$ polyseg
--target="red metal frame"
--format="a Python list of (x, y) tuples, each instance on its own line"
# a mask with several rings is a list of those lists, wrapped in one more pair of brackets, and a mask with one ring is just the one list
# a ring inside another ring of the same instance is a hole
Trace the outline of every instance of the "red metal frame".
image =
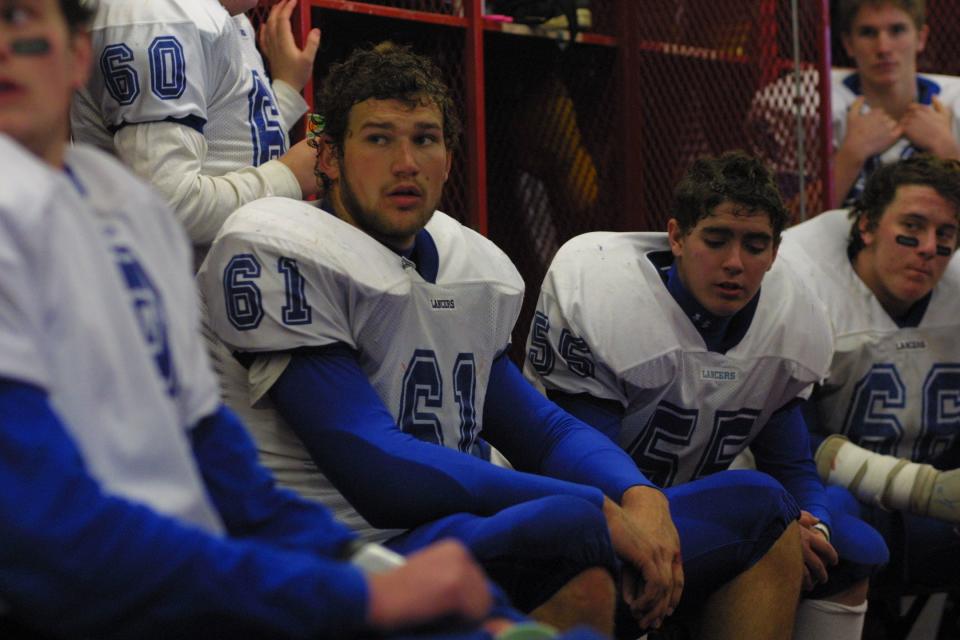
[(821, 161), (821, 177), (823, 204), (824, 211), (832, 207), (834, 186), (833, 181), (832, 117), (830, 72), (832, 67), (830, 17), (829, 0), (820, 0), (821, 9), (820, 36), (819, 44), (821, 65), (819, 69), (821, 81), (819, 88), (820, 103)]
[[(466, 113), (465, 145), (468, 197), (465, 218), (469, 225), (485, 235), (488, 229), (485, 65), (485, 33), (511, 34), (523, 30), (483, 17), (481, 0), (462, 0), (463, 16), (369, 4), (350, 0), (300, 0), (297, 16), (300, 41), (313, 26), (311, 10), (315, 8), (382, 17), (463, 29)], [(617, 47), (617, 78), (620, 98), (617, 134), (624, 143), (619, 155), (620, 215), (617, 225), (622, 229), (644, 229), (649, 223), (643, 204), (644, 180), (640, 153), (644, 140), (644, 124), (637, 121), (636, 114), (641, 112), (644, 96), (637, 71), (643, 55), (650, 52), (728, 62), (755, 62), (752, 58), (725, 51), (641, 39), (635, 26), (644, 19), (642, 3), (635, 0), (622, 0), (615, 3), (617, 33), (611, 36), (592, 32), (578, 34), (578, 42), (596, 46)], [(832, 163), (829, 72), (830, 60), (829, 0), (819, 0), (821, 14), (819, 41), (821, 82), (819, 86), (821, 134), (819, 145), (822, 173), (820, 177), (826, 198), (832, 191)], [(777, 53), (776, 0), (761, 0), (760, 11), (763, 18), (758, 55), (767, 62), (761, 72), (765, 81), (777, 77), (783, 66), (793, 62), (780, 59)], [(303, 91), (312, 108), (314, 83), (311, 78)], [(532, 32), (531, 37), (548, 37), (547, 34)]]
[(375, 5), (347, 0), (301, 0), (301, 8), (305, 5), (326, 9), (330, 9), (352, 13), (385, 17), (446, 26), (464, 28), (468, 25), (466, 17), (454, 16), (433, 12), (429, 12), (385, 6)]
[(489, 225), (487, 199), (487, 166), (484, 75), (485, 76), (483, 39), (482, 0), (465, 0), (464, 9), (467, 20), (467, 36), (465, 46), (465, 63), (467, 74), (465, 93), (466, 97), (467, 125), (465, 129), (466, 151), (470, 160), (467, 164), (468, 169), (469, 209), (467, 213), (467, 221), (469, 225), (483, 235), (487, 235)]

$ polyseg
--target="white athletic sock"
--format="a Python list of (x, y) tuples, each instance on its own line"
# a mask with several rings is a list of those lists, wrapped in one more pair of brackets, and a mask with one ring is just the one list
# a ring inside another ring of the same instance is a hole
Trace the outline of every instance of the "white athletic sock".
[(861, 605), (853, 606), (845, 605), (825, 600), (802, 599), (798, 607), (796, 620), (794, 628), (794, 640), (857, 640), (861, 638), (867, 606), (866, 600)]

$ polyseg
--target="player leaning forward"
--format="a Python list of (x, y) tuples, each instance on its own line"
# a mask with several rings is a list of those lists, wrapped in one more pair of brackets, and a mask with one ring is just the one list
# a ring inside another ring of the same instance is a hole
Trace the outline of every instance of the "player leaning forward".
[[(818, 468), (833, 493), (846, 486), (858, 497), (863, 516), (886, 536), (896, 566), (904, 571), (895, 580), (941, 587), (957, 585), (960, 542), (955, 527), (960, 521), (959, 421), (956, 409), (960, 383), (960, 342), (957, 338), (960, 291), (960, 265), (952, 256), (956, 250), (960, 196), (960, 163), (924, 155), (882, 166), (867, 181), (862, 197), (851, 211), (830, 211), (787, 232), (781, 254), (826, 303), (836, 336), (836, 348), (826, 381), (812, 395), (809, 420), (816, 441), (830, 435), (817, 451)], [(841, 502), (842, 494), (830, 493)]]
[[(682, 488), (712, 479), (720, 486), (737, 472), (724, 472), (740, 451), (751, 445), (759, 468), (779, 480), (803, 508), (802, 527), (807, 595), (800, 609), (796, 637), (859, 637), (866, 605), (867, 576), (887, 558), (883, 540), (865, 524), (843, 514), (831, 514), (810, 453), (808, 433), (798, 405), (827, 370), (832, 341), (826, 317), (818, 301), (796, 277), (775, 263), (780, 233), (788, 216), (776, 187), (762, 162), (741, 153), (697, 160), (677, 187), (667, 233), (591, 233), (572, 239), (558, 252), (543, 283), (529, 342), (527, 374), (543, 382), (550, 397), (621, 445), (644, 473), (660, 486)], [(700, 493), (699, 512), (720, 511), (735, 519), (751, 517), (738, 511), (751, 506), (747, 500)], [(735, 548), (740, 532), (731, 528), (706, 540), (695, 538), (683, 549), (686, 557), (697, 544), (717, 550)]]
[[(655, 625), (678, 604), (684, 584), (678, 537), (670, 513), (684, 510), (686, 495), (666, 496), (649, 483), (620, 449), (534, 392), (504, 354), (522, 299), (523, 283), (510, 261), (492, 243), (437, 210), (459, 127), (448, 93), (432, 63), (401, 48), (385, 45), (356, 53), (330, 71), (319, 106), (326, 123), (316, 167), (330, 187), (326, 210), (285, 199), (262, 200), (242, 208), (226, 223), (199, 275), (211, 327), (223, 343), (215, 346), (227, 401), (247, 417), (265, 461), (283, 483), (327, 504), (366, 537), (406, 551), (440, 536), (460, 537), (523, 609), (536, 610), (562, 625), (564, 615), (610, 629), (613, 607), (614, 551), (624, 562), (624, 593), (642, 626)], [(794, 584), (765, 577), (800, 572), (795, 506), (779, 487), (759, 481), (746, 486), (763, 510), (749, 524), (754, 540), (724, 572), (710, 603), (712, 637), (748, 637), (740, 607), (750, 606), (772, 636), (792, 614), (779, 603), (797, 597)], [(521, 471), (498, 467), (472, 454), (481, 435), (505, 453)]]

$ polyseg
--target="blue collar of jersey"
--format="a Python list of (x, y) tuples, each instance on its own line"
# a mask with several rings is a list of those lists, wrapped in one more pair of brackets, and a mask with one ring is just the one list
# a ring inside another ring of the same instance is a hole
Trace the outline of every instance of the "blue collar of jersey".
[(439, 270), (439, 255), (435, 241), (426, 229), (422, 229), (416, 236), (413, 247), (406, 251), (396, 252), (414, 263), (417, 271), (425, 281), (435, 285)]
[(87, 195), (87, 191), (75, 173), (70, 166), (65, 164), (63, 168), (64, 173), (74, 186), (81, 195)]
[(922, 320), (926, 310), (932, 297), (932, 291), (916, 302), (908, 309), (906, 313), (899, 317), (892, 318), (899, 328), (910, 328), (917, 327)]
[[(425, 228), (416, 234), (413, 247), (408, 250), (394, 252), (413, 263), (420, 276), (426, 281), (435, 285), (439, 270), (439, 254), (435, 241)], [(327, 197), (320, 202), (320, 208), (332, 215), (336, 215), (332, 203)]]
[[(928, 105), (932, 104), (932, 97), (939, 94), (941, 90), (940, 85), (931, 79), (917, 75), (916, 79), (917, 87), (917, 102), (921, 104)], [(852, 73), (844, 78), (843, 83), (851, 92), (858, 96), (862, 95), (861, 79), (858, 73)]]
[(709, 351), (723, 354), (736, 346), (744, 337), (752, 322), (760, 297), (759, 291), (743, 309), (731, 316), (719, 316), (712, 313), (699, 303), (683, 284), (679, 275), (676, 262), (672, 261), (667, 269), (665, 258), (672, 260), (672, 253), (658, 252), (650, 255), (651, 262), (658, 266), (661, 278), (670, 294), (687, 316), (703, 339)]

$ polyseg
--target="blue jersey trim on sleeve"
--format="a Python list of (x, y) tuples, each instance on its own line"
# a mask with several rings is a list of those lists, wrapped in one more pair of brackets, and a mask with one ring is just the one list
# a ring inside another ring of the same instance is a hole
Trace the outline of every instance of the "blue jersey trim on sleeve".
[(114, 134), (121, 129), (129, 126), (133, 126), (141, 124), (148, 124), (151, 122), (169, 122), (183, 125), (195, 130), (202, 135), (206, 124), (207, 120), (198, 116), (191, 115), (180, 118), (168, 117), (158, 121), (128, 122), (124, 121), (119, 125), (108, 127), (109, 133)]

